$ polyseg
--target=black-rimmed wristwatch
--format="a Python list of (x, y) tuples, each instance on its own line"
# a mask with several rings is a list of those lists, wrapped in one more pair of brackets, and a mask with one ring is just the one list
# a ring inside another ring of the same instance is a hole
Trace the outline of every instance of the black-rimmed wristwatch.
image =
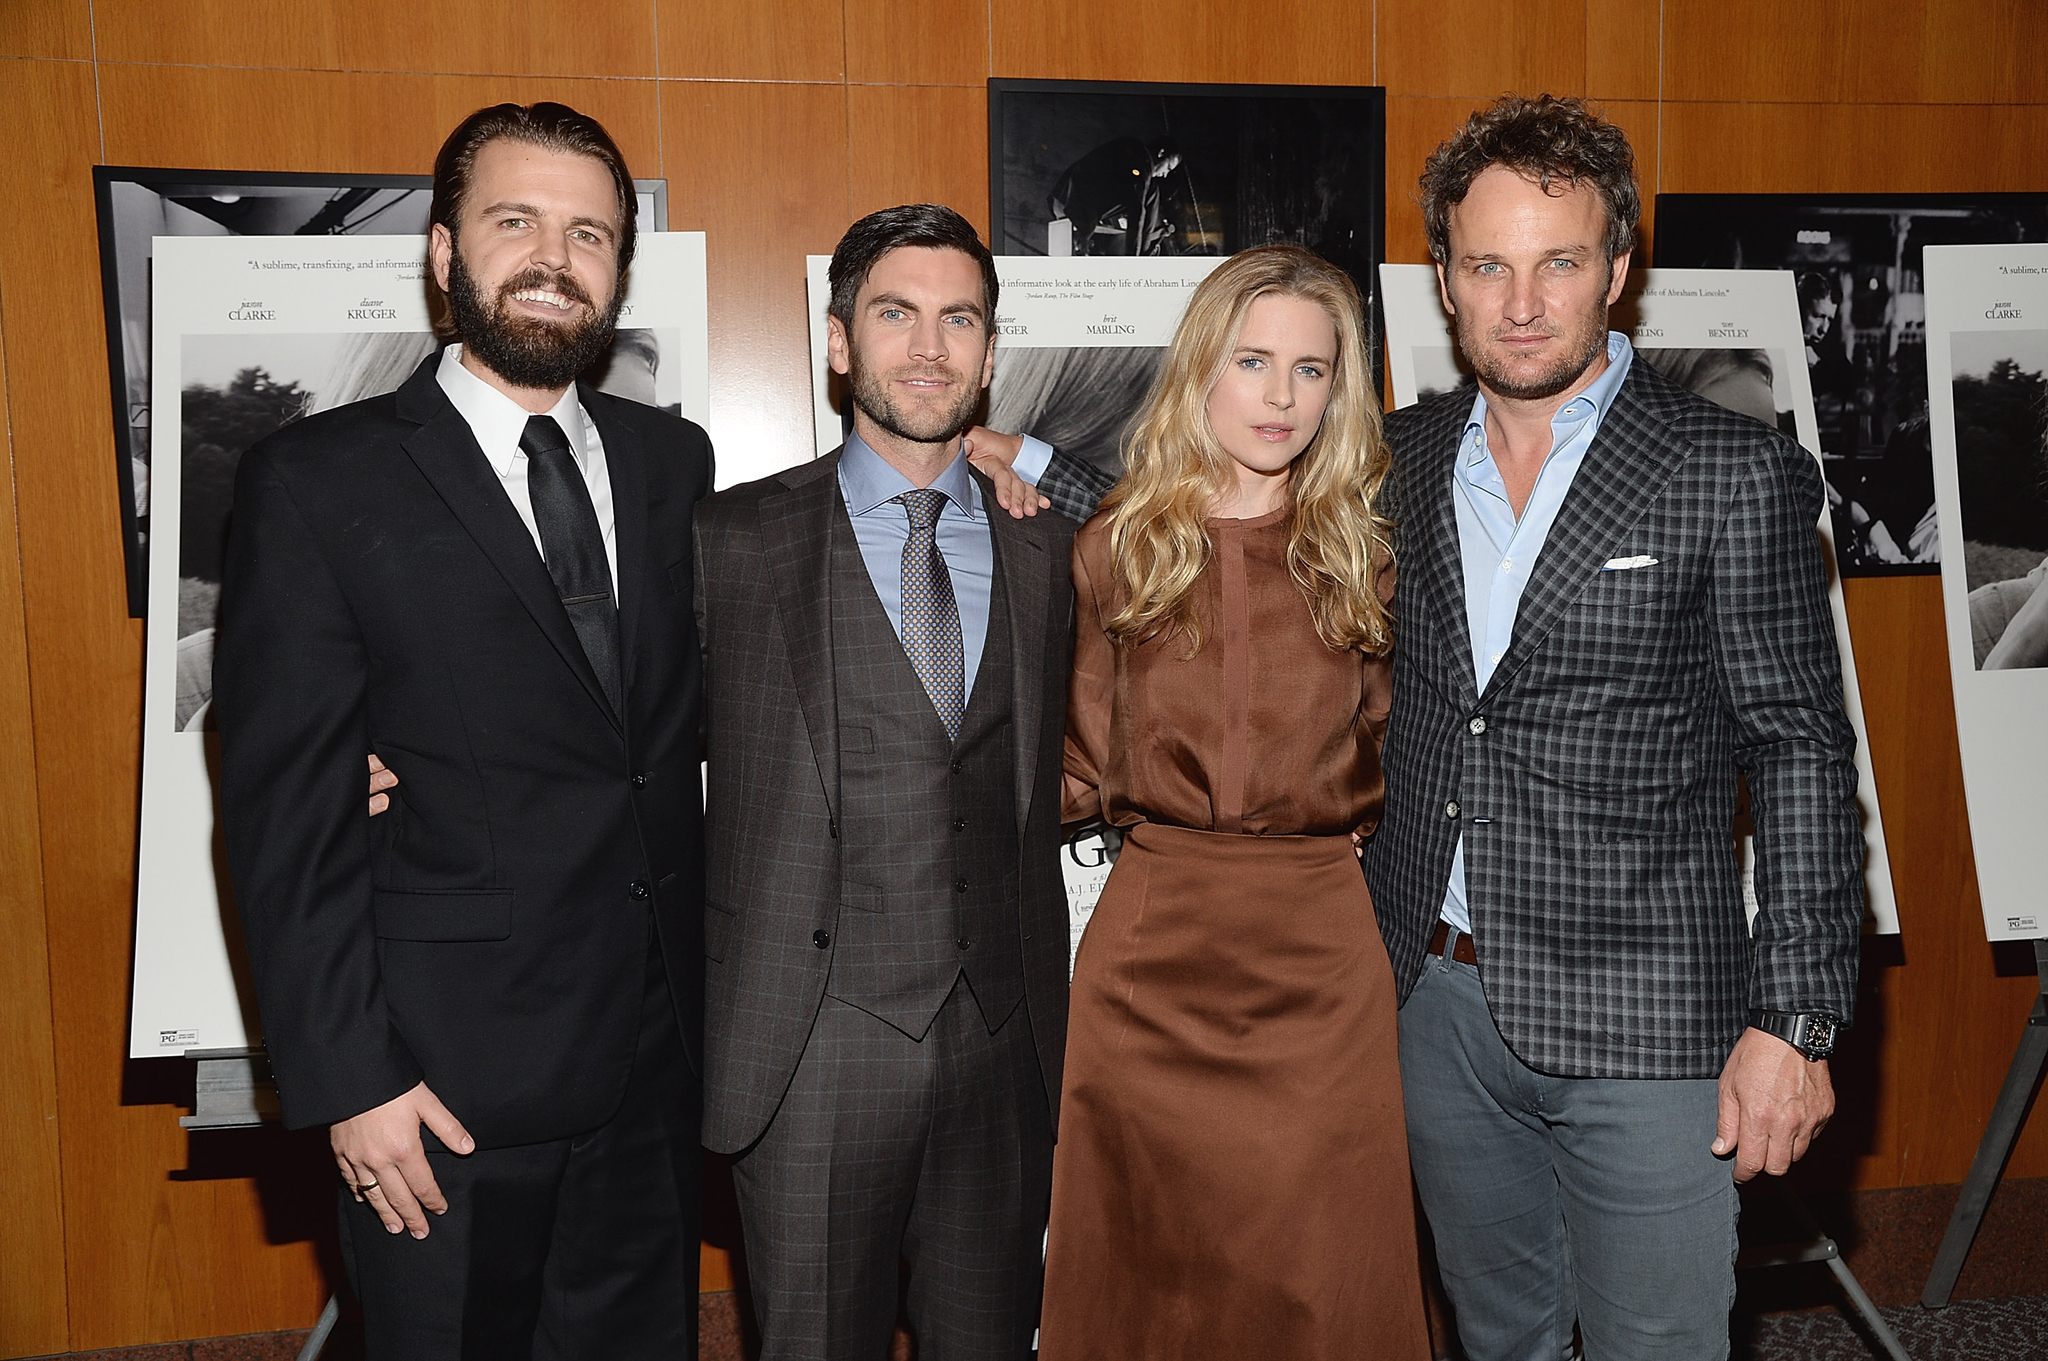
[(1819, 1013), (1799, 1014), (1754, 1010), (1749, 1015), (1749, 1025), (1784, 1041), (1798, 1051), (1811, 1063), (1829, 1058), (1835, 1046), (1839, 1023), (1834, 1017)]

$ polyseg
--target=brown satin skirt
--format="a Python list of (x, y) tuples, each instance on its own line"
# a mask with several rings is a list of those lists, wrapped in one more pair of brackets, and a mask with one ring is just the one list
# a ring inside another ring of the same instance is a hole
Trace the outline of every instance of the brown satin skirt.
[(1078, 951), (1056, 1157), (1041, 1335), (1041, 1361), (1390, 1359), (1425, 1361), (1428, 1356), (1399, 1075), (1392, 973), (1349, 838), (1235, 836), (1143, 823), (1132, 828)]

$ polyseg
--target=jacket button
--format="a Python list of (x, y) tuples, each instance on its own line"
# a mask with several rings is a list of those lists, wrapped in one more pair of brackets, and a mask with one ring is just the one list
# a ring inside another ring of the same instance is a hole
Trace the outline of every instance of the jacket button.
[(649, 783), (650, 777), (647, 772), (642, 771), (633, 773), (630, 777), (630, 783), (637, 788), (643, 788)]
[(963, 879), (955, 881), (953, 886), (956, 894), (964, 894), (968, 892), (970, 886), (969, 881)]
[(950, 769), (951, 773), (956, 774), (962, 773), (963, 765), (959, 760), (954, 760), (950, 762)]
[(815, 947), (822, 950), (828, 948), (831, 942), (829, 933), (821, 929), (813, 932), (812, 941)]
[(1445, 808), (1445, 814), (1448, 819), (1456, 821), (1460, 814), (1460, 805), (1454, 800), (1446, 803)]
[(1473, 735), (1483, 735), (1487, 729), (1486, 719), (1482, 716), (1475, 716), (1468, 722), (1468, 731)]
[(970, 939), (962, 937), (957, 942), (958, 948), (963, 951), (968, 951), (971, 947), (971, 943)]
[(629, 896), (636, 900), (646, 900), (650, 895), (651, 889), (645, 880), (635, 879), (629, 886)]

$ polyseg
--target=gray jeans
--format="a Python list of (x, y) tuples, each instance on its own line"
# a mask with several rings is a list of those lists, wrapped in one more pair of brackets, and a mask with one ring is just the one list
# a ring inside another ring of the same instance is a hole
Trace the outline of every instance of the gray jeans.
[(1710, 1079), (1661, 1081), (1554, 1077), (1531, 1070), (1509, 1051), (1491, 1017), (1476, 968), (1432, 955), (1399, 1018), (1399, 1043), (1413, 1171), (1464, 1350), (1472, 1361), (1549, 1361), (1570, 1356), (1575, 1318), (1588, 1361), (1721, 1361), (1729, 1355), (1728, 1315), (1733, 1301), (1738, 1200), (1730, 1165), (1709, 1152), (1716, 1131), (1717, 1083)]

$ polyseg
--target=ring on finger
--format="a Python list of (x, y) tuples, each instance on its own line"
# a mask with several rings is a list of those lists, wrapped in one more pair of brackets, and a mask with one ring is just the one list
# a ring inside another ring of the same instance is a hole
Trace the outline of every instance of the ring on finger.
[(367, 1193), (379, 1189), (380, 1183), (374, 1179), (369, 1180), (358, 1183), (356, 1188), (359, 1193)]

